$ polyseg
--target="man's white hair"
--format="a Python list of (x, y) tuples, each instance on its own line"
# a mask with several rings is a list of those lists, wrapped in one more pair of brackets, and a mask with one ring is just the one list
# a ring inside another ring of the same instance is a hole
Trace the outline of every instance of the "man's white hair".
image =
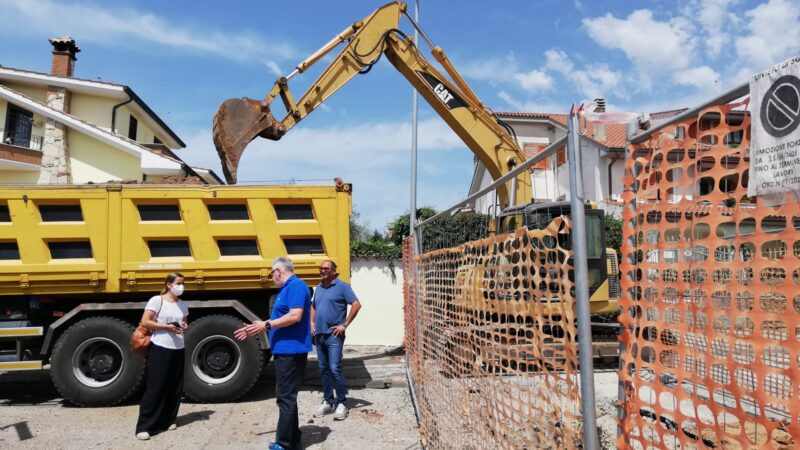
[(279, 268), (289, 273), (294, 273), (294, 268), (293, 263), (289, 257), (285, 256), (281, 256), (273, 260), (272, 267), (275, 268)]

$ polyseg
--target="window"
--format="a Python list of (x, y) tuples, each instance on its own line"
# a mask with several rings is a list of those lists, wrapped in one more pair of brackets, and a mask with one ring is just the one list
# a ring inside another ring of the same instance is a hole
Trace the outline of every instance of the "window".
[(558, 150), (557, 151), (557, 165), (560, 166), (566, 163), (567, 161), (566, 152), (566, 148), (562, 148)]
[(43, 222), (82, 222), (83, 218), (80, 205), (39, 205), (39, 209), (41, 216)]
[(30, 147), (32, 135), (32, 131), (33, 113), (9, 103), (8, 106), (4, 133), (2, 142), (5, 144), (28, 148)]
[(322, 244), (321, 239), (317, 238), (292, 238), (290, 239), (284, 239), (284, 243), (288, 254), (324, 254), (324, 250)]
[(0, 222), (11, 222), (9, 209), (7, 205), (0, 205)]
[(278, 221), (279, 220), (312, 220), (314, 219), (311, 206), (310, 204), (279, 204), (274, 206)]
[(10, 242), (0, 242), (0, 260), (19, 260), (20, 258), (18, 246), (16, 241), (12, 241)]
[[(526, 159), (530, 159), (543, 150), (546, 146), (542, 144), (525, 143), (523, 146)], [(548, 169), (549, 158), (545, 158), (532, 166), (532, 169), (537, 170), (544, 170)]]
[(507, 233), (515, 231), (519, 227), (523, 226), (523, 215), (520, 213), (505, 216), (501, 216), (500, 220), (499, 233)]
[(191, 256), (191, 252), (190, 250), (188, 240), (153, 240), (147, 242), (150, 251), (151, 257), (168, 257), (187, 256)]
[(138, 125), (138, 121), (132, 114), (129, 119), (128, 138), (135, 141), (137, 137)]
[(137, 205), (140, 215), (142, 221), (181, 221), (181, 217), (178, 205)]
[(221, 204), (213, 205), (207, 205), (211, 221), (212, 220), (249, 220), (249, 216), (247, 206), (243, 204)]
[(234, 256), (251, 255), (258, 256), (259, 252), (256, 240), (254, 239), (227, 239), (223, 240), (218, 240), (217, 242), (221, 256)]
[(49, 242), (48, 245), (52, 259), (90, 258), (93, 258), (90, 242), (88, 241), (67, 241), (65, 242)]

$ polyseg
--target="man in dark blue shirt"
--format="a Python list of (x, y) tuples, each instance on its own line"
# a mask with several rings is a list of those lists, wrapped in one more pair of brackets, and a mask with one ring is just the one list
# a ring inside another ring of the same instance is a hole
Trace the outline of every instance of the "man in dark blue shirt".
[(279, 418), (276, 433), (276, 442), (269, 445), (269, 450), (295, 449), (301, 446), (297, 401), (298, 392), (303, 380), (308, 354), (312, 349), (311, 336), (311, 318), (310, 295), (308, 285), (294, 275), (293, 264), (287, 256), (274, 259), (270, 275), (274, 284), (280, 288), (276, 297), (269, 321), (256, 321), (237, 330), (234, 335), (239, 340), (268, 331), (270, 344), (275, 366), (277, 403), (279, 408)]
[[(320, 267), (321, 282), (316, 289), (311, 307), (311, 330), (316, 340), (318, 360), (321, 374), (324, 397), (323, 403), (315, 410), (314, 416), (319, 417), (334, 412), (334, 420), (344, 420), (347, 416), (345, 381), (341, 363), (346, 329), (353, 321), (361, 308), (361, 304), (349, 285), (337, 277), (336, 264), (330, 260), (325, 260)], [(347, 305), (351, 306), (349, 314), (347, 314)], [(334, 398), (334, 387), (336, 392), (336, 398)]]

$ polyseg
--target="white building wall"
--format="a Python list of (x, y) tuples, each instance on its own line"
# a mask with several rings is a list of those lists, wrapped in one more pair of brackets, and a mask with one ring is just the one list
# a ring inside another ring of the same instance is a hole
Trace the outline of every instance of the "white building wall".
[(393, 261), (394, 271), (394, 277), (387, 261), (374, 259), (358, 259), (351, 261), (351, 285), (363, 307), (352, 325), (348, 327), (346, 341), (346, 345), (370, 345), (399, 346), (403, 344), (404, 330), (402, 261)]

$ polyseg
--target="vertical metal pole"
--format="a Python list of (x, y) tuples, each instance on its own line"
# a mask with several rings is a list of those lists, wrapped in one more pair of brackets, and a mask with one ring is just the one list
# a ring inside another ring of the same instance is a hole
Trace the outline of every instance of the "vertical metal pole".
[[(411, 155), (410, 200), (409, 223), (409, 233), (412, 240), (412, 251), (410, 269), (412, 273), (407, 276), (413, 276), (413, 295), (415, 310), (415, 320), (416, 350), (413, 356), (416, 360), (414, 373), (420, 373), (422, 361), (421, 326), (417, 265), (413, 261), (413, 256), (421, 253), (421, 242), (416, 233), (417, 208), (416, 204), (417, 196), (417, 179), (418, 123), (418, 92), (412, 88), (412, 132)], [(416, 395), (417, 381), (414, 377), (409, 365), (410, 364), (409, 355), (406, 355), (407, 370), (409, 374), (409, 385), (415, 410), (418, 426), (420, 425), (420, 418), (419, 405)], [(415, 0), (414, 22), (419, 23), (419, 0)], [(418, 31), (416, 26), (413, 37), (414, 45), (418, 47)]]
[[(625, 386), (623, 384), (622, 378), (618, 377), (618, 397), (617, 416), (618, 420), (616, 437), (619, 438), (622, 433), (622, 429), (618, 423), (625, 419), (627, 412), (623, 406), (626, 398)], [(623, 161), (624, 167), (624, 176), (629, 175), (627, 167), (627, 162), (630, 157), (631, 138), (637, 130), (635, 121), (626, 125), (626, 136), (624, 157)], [(618, 355), (619, 361), (617, 370), (621, 371), (625, 369), (624, 365), (623, 356), (627, 349), (624, 341), (620, 340), (618, 351)], [(626, 226), (624, 217), (625, 209), (629, 207), (624, 200), (625, 187), (623, 183), (622, 193), (623, 203), (621, 212), (622, 230), (624, 237), (624, 230)], [(622, 266), (624, 256), (620, 250), (618, 254), (618, 267)], [(621, 287), (623, 277), (619, 275), (620, 297), (625, 294)], [(630, 332), (633, 330), (620, 330), (620, 332), (626, 331)], [(622, 310), (621, 315), (627, 312)], [(623, 245), (625, 245), (624, 238), (623, 239)]]
[[(416, 205), (417, 195), (416, 191), (417, 185), (417, 163), (418, 141), (417, 130), (418, 132), (418, 93), (416, 89), (412, 89), (412, 131), (411, 154), (410, 194), (409, 228), (409, 232), (415, 252), (419, 253), (419, 243), (417, 239), (415, 227), (416, 223)], [(415, 22), (419, 24), (419, 0), (415, 0)], [(415, 26), (413, 39), (415, 45), (418, 45), (418, 32)]]
[(578, 181), (581, 171), (581, 164), (579, 147), (580, 141), (576, 111), (573, 104), (568, 125), (568, 149), (570, 197), (572, 223), (572, 245), (574, 252), (575, 289), (577, 305), (577, 319), (578, 331), (581, 396), (581, 406), (583, 418), (583, 430), (584, 448), (591, 450), (599, 450), (599, 441), (597, 433), (593, 368), (588, 281), (587, 248), (584, 205), (583, 199), (578, 187)]

